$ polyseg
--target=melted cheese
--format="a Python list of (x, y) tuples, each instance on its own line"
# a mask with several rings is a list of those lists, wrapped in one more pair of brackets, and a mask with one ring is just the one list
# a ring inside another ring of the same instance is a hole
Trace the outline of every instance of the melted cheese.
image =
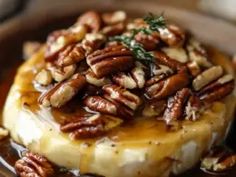
[(3, 123), (6, 128), (10, 130), (12, 138), (19, 143), (24, 145), (34, 152), (37, 152), (45, 156), (50, 160), (58, 165), (73, 169), (79, 169), (81, 173), (94, 173), (110, 177), (120, 177), (120, 175), (128, 177), (165, 177), (172, 173), (178, 174), (194, 166), (199, 160), (202, 154), (212, 146), (221, 142), (225, 136), (227, 127), (229, 126), (232, 118), (235, 104), (235, 98), (232, 94), (225, 98), (223, 102), (216, 102), (201, 116), (199, 120), (194, 122), (188, 121), (183, 121), (183, 128), (177, 131), (172, 132), (166, 130), (164, 123), (151, 118), (137, 117), (132, 123), (126, 124), (111, 131), (102, 137), (91, 139), (72, 141), (67, 134), (64, 134), (59, 131), (58, 117), (65, 117), (59, 112), (54, 112), (47, 108), (40, 107), (36, 104), (39, 93), (35, 92), (32, 82), (35, 74), (43, 65), (43, 49), (37, 54), (21, 66), (16, 77), (8, 97), (4, 110)]

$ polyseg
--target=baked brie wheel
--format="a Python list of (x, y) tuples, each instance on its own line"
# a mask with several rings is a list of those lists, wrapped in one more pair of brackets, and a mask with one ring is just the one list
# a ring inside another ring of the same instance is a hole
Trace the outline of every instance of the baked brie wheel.
[[(228, 58), (214, 49), (206, 49), (192, 37), (187, 37), (184, 31), (175, 25), (167, 24), (157, 28), (153, 28), (153, 22), (159, 22), (164, 18), (151, 15), (147, 18), (128, 21), (125, 13), (121, 11), (101, 14), (93, 11), (89, 11), (81, 16), (75, 24), (68, 29), (56, 31), (50, 34), (45, 45), (21, 66), (18, 71), (6, 102), (3, 117), (3, 124), (10, 132), (12, 139), (23, 145), (32, 152), (44, 156), (51, 162), (59, 166), (79, 170), (81, 174), (96, 174), (108, 177), (167, 177), (171, 174), (179, 174), (193, 167), (211, 147), (223, 142), (232, 121), (235, 106), (234, 85), (234, 71)], [(146, 29), (147, 33), (142, 33)], [(140, 52), (145, 55), (140, 56)]]

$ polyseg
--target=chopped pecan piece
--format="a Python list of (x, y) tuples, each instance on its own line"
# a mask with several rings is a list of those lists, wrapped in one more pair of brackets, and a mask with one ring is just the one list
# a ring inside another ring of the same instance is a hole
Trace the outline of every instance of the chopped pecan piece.
[(151, 70), (150, 72), (151, 76), (159, 76), (164, 74), (164, 75), (168, 76), (174, 73), (174, 71), (169, 67), (165, 65), (150, 64)]
[(62, 67), (69, 66), (67, 65), (72, 65), (78, 63), (84, 59), (85, 59), (85, 51), (81, 44), (77, 44), (77, 45), (72, 44), (67, 47), (61, 52), (59, 54), (57, 61), (57, 65), (61, 66)]
[(61, 126), (60, 128), (62, 132), (69, 133), (69, 135), (72, 139), (89, 138), (97, 137), (98, 136), (105, 133), (106, 132), (119, 125), (122, 123), (122, 120), (118, 118), (106, 115), (96, 114), (87, 118), (81, 117), (75, 119), (71, 121), (69, 121), (62, 125)]
[(171, 25), (167, 26), (167, 28), (160, 28), (159, 33), (160, 31), (160, 38), (166, 43), (170, 46), (179, 46), (183, 45), (183, 44), (185, 40), (185, 32), (177, 26), (175, 25)]
[(201, 164), (201, 170), (203, 170), (205, 172), (212, 174), (220, 175), (225, 173), (231, 169), (236, 165), (236, 154), (235, 154), (231, 151), (230, 150), (225, 148), (226, 147), (215, 147), (202, 159)]
[(127, 28), (128, 30), (137, 29), (144, 28), (148, 27), (148, 25), (144, 20), (143, 18), (137, 18), (132, 22), (127, 24)]
[(44, 157), (38, 154), (35, 154), (31, 152), (26, 152), (26, 153), (20, 160), (16, 161), (15, 166), (16, 173), (21, 177), (49, 177), (53, 175), (54, 171), (52, 164)]
[(198, 119), (200, 115), (200, 113), (201, 109), (200, 111), (201, 103), (200, 98), (195, 95), (194, 95), (190, 96), (190, 97), (186, 105), (185, 110), (185, 117), (186, 115), (185, 119), (187, 120), (191, 120), (194, 121)]
[(60, 51), (68, 45), (74, 43), (81, 41), (84, 37), (86, 33), (86, 28), (83, 26), (78, 26), (76, 31), (75, 32), (68, 30), (63, 30), (55, 31), (50, 34), (47, 39), (46, 47), (45, 56), (46, 61), (52, 61), (56, 59)]
[(113, 81), (119, 85), (123, 87), (128, 89), (143, 88), (145, 83), (145, 73), (144, 68), (146, 67), (139, 62), (137, 62), (135, 63), (136, 67), (133, 68), (130, 73), (126, 74), (122, 72), (112, 76)]
[(187, 65), (187, 67), (190, 73), (193, 77), (195, 77), (201, 73), (201, 69), (197, 63), (198, 62), (193, 61), (191, 63), (190, 61)]
[(199, 91), (199, 90), (213, 81), (217, 79), (223, 74), (223, 70), (221, 66), (212, 66), (212, 67), (202, 72), (201, 74), (197, 75), (197, 77), (193, 80), (192, 84), (195, 91)]
[(125, 12), (123, 11), (117, 11), (110, 13), (106, 13), (102, 14), (102, 18), (105, 24), (110, 25), (112, 25), (123, 22), (127, 19), (127, 16)]
[(135, 40), (139, 43), (142, 44), (143, 48), (148, 51), (154, 50), (156, 49), (159, 42), (159, 36), (158, 32), (154, 32), (151, 34), (145, 34), (141, 32), (139, 33), (135, 36)]
[(35, 81), (40, 84), (44, 86), (46, 86), (50, 84), (51, 84), (52, 80), (52, 76), (50, 72), (48, 70), (44, 69), (42, 69), (35, 77)]
[(188, 41), (189, 43), (187, 45), (188, 54), (191, 61), (195, 61), (199, 66), (202, 66), (208, 68), (212, 66), (212, 65), (208, 60), (207, 52), (206, 51), (200, 43), (196, 40), (192, 38)]
[(186, 51), (185, 52), (184, 48), (180, 47), (167, 47), (162, 49), (167, 55), (167, 56), (181, 63), (184, 63), (188, 62), (188, 57)]
[(85, 25), (89, 30), (90, 31), (94, 33), (98, 32), (101, 28), (102, 24), (102, 20), (100, 14), (99, 14), (95, 11), (89, 11), (85, 13), (80, 16), (77, 22), (77, 24), (81, 25)]
[(168, 101), (167, 107), (165, 111), (163, 116), (163, 120), (165, 121), (168, 126), (170, 126), (178, 120), (181, 119), (184, 113), (185, 106), (187, 102), (189, 97), (190, 97), (191, 93), (190, 89), (186, 88), (184, 88), (176, 92), (175, 96), (169, 98)]
[(107, 84), (110, 84), (111, 82), (109, 78), (106, 77), (98, 78), (90, 69), (86, 72), (85, 77), (87, 82), (93, 85), (98, 86), (98, 87), (103, 86)]
[(60, 107), (68, 102), (71, 98), (77, 94), (79, 90), (80, 90), (85, 86), (86, 82), (85, 77), (79, 74), (74, 74), (71, 79), (55, 85), (55, 86), (44, 93), (39, 97), (39, 103), (46, 107), (50, 106), (55, 107)]
[(188, 85), (189, 83), (189, 77), (188, 73), (184, 70), (183, 70), (174, 75), (171, 76), (165, 79), (163, 79), (158, 82), (153, 84), (153, 85), (146, 87), (146, 94), (149, 99), (162, 99), (173, 94), (178, 90)]
[(109, 46), (101, 50), (98, 50), (94, 52), (87, 57), (87, 62), (89, 66), (90, 66), (92, 70), (98, 77), (102, 77), (119, 71), (124, 71), (132, 67), (134, 63), (133, 64), (133, 59), (132, 52), (123, 46), (119, 45), (120, 46)]

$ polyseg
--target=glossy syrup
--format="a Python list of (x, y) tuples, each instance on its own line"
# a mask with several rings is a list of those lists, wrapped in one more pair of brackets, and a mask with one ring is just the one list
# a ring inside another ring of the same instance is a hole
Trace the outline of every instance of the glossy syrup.
[[(15, 143), (11, 140), (7, 138), (1, 141), (0, 142), (0, 177), (13, 177), (15, 176), (14, 165), (15, 161), (19, 159), (22, 153), (22, 152), (26, 150), (25, 148)], [(2, 108), (6, 96), (9, 89), (15, 73), (17, 66), (13, 68), (13, 69), (6, 73), (6, 77), (2, 78), (1, 82), (0, 87), (1, 92), (3, 93), (0, 101), (1, 107)], [(76, 115), (76, 114), (80, 115), (82, 110), (78, 109), (77, 104), (73, 104), (75, 105), (69, 108), (71, 109), (57, 110), (58, 109), (53, 110), (54, 117), (58, 117), (57, 122), (61, 123), (65, 117), (68, 118), (72, 115), (70, 114)], [(69, 171), (59, 167), (56, 167), (56, 172), (54, 176), (57, 177), (62, 177), (60, 176), (68, 177), (72, 177), (79, 176), (79, 174), (78, 170), (73, 171)], [(196, 167), (196, 168), (181, 175), (180, 177), (208, 177), (213, 176), (204, 173), (199, 170), (199, 167)], [(30, 99), (26, 94), (25, 101), (28, 102), (32, 104), (31, 100), (32, 102), (36, 101), (34, 99)], [(228, 177), (234, 177), (236, 173), (232, 171), (232, 172), (225, 176)], [(123, 129), (128, 129), (132, 130), (133, 128), (131, 123), (128, 127), (123, 127)], [(147, 136), (140, 133), (140, 137), (144, 136), (145, 137)], [(133, 131), (128, 131), (131, 132), (141, 132), (137, 130)], [(37, 109), (37, 107), (32, 107), (32, 109)], [(66, 113), (65, 114), (61, 115), (62, 112)], [(63, 117), (61, 119), (59, 115)], [(157, 128), (161, 130), (161, 127)], [(124, 137), (127, 139), (129, 137)], [(122, 136), (119, 137), (122, 139)]]
[[(1, 40), (0, 47), (0, 106), (0, 112), (1, 112), (4, 104), (7, 93), (13, 80), (14, 75), (19, 62), (18, 57), (19, 59), (21, 47), (20, 47), (22, 42), (26, 39), (36, 40), (45, 38), (46, 34), (47, 34), (54, 29), (57, 29), (62, 26), (67, 26), (76, 18), (72, 18), (68, 21), (67, 17), (66, 22), (61, 19), (52, 23), (55, 24), (60, 24), (60, 26), (56, 25), (53, 26), (51, 21), (46, 24), (37, 30), (39, 34), (35, 31), (27, 32), (27, 34), (16, 34), (10, 39), (8, 38), (5, 42)], [(16, 160), (20, 158), (21, 153), (25, 150), (24, 147), (18, 145), (12, 141), (8, 137), (0, 142), (0, 177), (15, 177), (14, 164)], [(197, 167), (179, 176), (180, 177), (214, 177), (214, 176), (206, 174), (200, 171), (198, 165)], [(56, 172), (55, 177), (73, 177), (78, 176), (78, 171), (68, 171), (64, 169), (56, 167)], [(236, 169), (230, 173), (224, 176), (227, 177), (236, 177)], [(235, 138), (231, 138), (229, 142), (235, 146)], [(4, 66), (5, 59), (10, 59), (8, 64)], [(6, 69), (7, 67), (11, 66), (11, 69)], [(13, 47), (15, 52), (11, 52)], [(57, 110), (55, 110), (55, 114), (57, 114)], [(56, 121), (60, 122), (60, 118)], [(48, 28), (50, 25), (50, 29)], [(0, 120), (1, 123), (1, 117)]]

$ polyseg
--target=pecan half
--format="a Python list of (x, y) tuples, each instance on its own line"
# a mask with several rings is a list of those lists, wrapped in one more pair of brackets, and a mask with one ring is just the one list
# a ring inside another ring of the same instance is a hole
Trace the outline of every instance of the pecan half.
[(112, 116), (106, 115), (96, 114), (86, 118), (84, 117), (80, 117), (68, 122), (62, 125), (61, 126), (60, 128), (62, 132), (69, 133), (69, 135), (72, 139), (91, 138), (99, 136), (114, 128), (122, 123), (122, 120), (118, 118)]
[(141, 100), (135, 95), (130, 92), (115, 85), (104, 85), (103, 89), (105, 93), (103, 97), (99, 96), (91, 96), (87, 97), (84, 101), (84, 104), (91, 110), (107, 114), (119, 116), (125, 118), (129, 118), (133, 116), (135, 111), (141, 103)]
[(90, 54), (101, 47), (105, 42), (106, 40), (106, 36), (102, 35), (104, 34), (98, 33), (89, 33), (88, 35), (87, 33), (83, 41), (82, 42), (82, 46), (83, 48), (86, 52), (86, 56)]
[(52, 83), (52, 76), (50, 72), (51, 71), (45, 70), (47, 69), (42, 69), (35, 77), (35, 81), (41, 85), (46, 86)]
[(184, 65), (180, 62), (167, 56), (164, 52), (158, 51), (154, 51), (153, 53), (156, 63), (159, 64), (165, 65), (169, 67), (173, 70), (176, 71), (174, 70), (178, 70), (182, 68), (183, 66)]
[(90, 109), (94, 111), (96, 111), (102, 113), (114, 115), (117, 115), (118, 110), (116, 105), (110, 101), (100, 96), (91, 96), (87, 97), (84, 101), (84, 104)]
[(53, 175), (54, 171), (52, 164), (44, 157), (38, 154), (37, 154), (30, 152), (26, 152), (26, 153), (20, 160), (16, 161), (15, 166), (16, 173), (21, 177), (48, 177)]
[(69, 66), (67, 65), (72, 65), (78, 63), (84, 59), (85, 59), (85, 51), (81, 44), (73, 45), (74, 44), (70, 45), (64, 49), (64, 50), (60, 52), (57, 60), (57, 65), (61, 66), (62, 67)]
[(128, 30), (137, 29), (144, 28), (148, 27), (148, 25), (144, 20), (143, 18), (137, 18), (132, 22), (127, 24), (127, 28)]
[(95, 11), (88, 11), (81, 15), (78, 19), (77, 24), (81, 25), (85, 25), (89, 30), (90, 31), (94, 33), (98, 32), (101, 28), (102, 24), (102, 20), (100, 14), (99, 14)]
[(230, 94), (233, 90), (235, 85), (233, 80), (228, 82), (227, 82), (223, 84), (219, 83), (219, 81), (217, 81), (211, 84), (206, 87), (201, 91), (199, 92), (200, 98), (203, 102), (207, 103), (211, 103), (215, 101), (219, 100), (225, 97)]
[(119, 23), (117, 24), (106, 26), (102, 29), (102, 33), (106, 35), (107, 36), (112, 36), (119, 35), (123, 33), (125, 31), (126, 27), (124, 23)]
[(197, 77), (193, 80), (192, 85), (195, 91), (199, 91), (202, 88), (207, 85), (211, 82), (217, 79), (223, 74), (223, 70), (221, 66), (212, 66), (212, 67), (202, 72), (201, 74), (197, 75)]
[(159, 36), (158, 32), (154, 32), (151, 34), (145, 34), (141, 32), (139, 33), (135, 36), (135, 40), (139, 43), (141, 43), (145, 50), (149, 51), (154, 50), (156, 49), (159, 42)]
[(67, 79), (73, 75), (76, 69), (76, 65), (75, 64), (66, 66), (64, 67), (59, 67), (55, 65), (50, 65), (51, 63), (48, 64), (48, 69), (51, 73), (52, 78), (56, 81), (59, 82), (61, 82)]
[(46, 46), (45, 57), (46, 61), (52, 61), (56, 59), (57, 57), (57, 56), (62, 49), (68, 45), (74, 43), (81, 41), (84, 37), (87, 31), (85, 27), (83, 26), (78, 26), (76, 31), (74, 32), (73, 32), (69, 30), (63, 30), (55, 31), (48, 35)]
[(167, 55), (169, 57), (175, 60), (176, 60), (181, 63), (185, 63), (188, 62), (188, 57), (186, 51), (181, 47), (164, 47), (166, 48), (162, 48), (162, 52), (163, 50)]
[(102, 18), (105, 24), (110, 25), (112, 25), (126, 21), (127, 17), (126, 13), (123, 11), (117, 11), (110, 13), (106, 13), (102, 14)]
[(180, 119), (181, 119), (184, 113), (185, 105), (189, 97), (190, 97), (191, 93), (190, 89), (186, 88), (184, 88), (176, 92), (175, 96), (169, 98), (168, 101), (167, 107), (165, 111), (163, 116), (163, 120), (165, 121), (167, 125), (173, 125), (171, 124)]
[(166, 43), (170, 46), (179, 46), (183, 45), (183, 44), (185, 40), (185, 32), (177, 26), (175, 25), (168, 25), (167, 28), (160, 28), (159, 33), (160, 31), (160, 38)]
[(225, 148), (226, 147), (216, 147), (212, 149), (211, 149), (209, 153), (202, 159), (201, 164), (201, 170), (203, 170), (205, 172), (212, 174), (220, 175), (225, 173), (231, 169), (236, 165), (236, 154), (235, 154), (231, 151), (230, 150)]
[(116, 101), (117, 102), (126, 106), (133, 110), (136, 110), (141, 103), (141, 101), (139, 97), (132, 93), (127, 90), (121, 88), (121, 87), (114, 85), (105, 85), (103, 88), (104, 92), (108, 94), (108, 95), (111, 99)]
[(93, 85), (98, 86), (98, 87), (103, 86), (107, 84), (110, 84), (111, 82), (109, 78), (106, 77), (98, 78), (90, 69), (86, 72), (85, 77), (87, 82)]
[(85, 77), (79, 74), (75, 74), (68, 80), (61, 83), (55, 85), (55, 86), (44, 93), (39, 97), (39, 103), (46, 107), (50, 106), (55, 107), (60, 107), (67, 103), (68, 101), (72, 99), (73, 95), (74, 96), (85, 86), (86, 82)]
[(89, 66), (90, 66), (92, 70), (98, 77), (102, 77), (119, 71), (124, 71), (132, 67), (134, 63), (133, 64), (133, 59), (132, 52), (123, 46), (119, 45), (117, 46), (109, 46), (101, 50), (98, 50), (94, 52), (87, 57), (87, 62)]
[(97, 96), (92, 96), (88, 97), (84, 100), (84, 104), (90, 109), (94, 111), (111, 115), (123, 117), (121, 118), (129, 118), (133, 116), (133, 111), (127, 107), (111, 99), (109, 96), (105, 95), (103, 96), (105, 97)]
[(167, 78), (159, 81), (159, 82), (153, 84), (153, 85), (146, 87), (146, 96), (150, 99), (162, 99), (173, 94), (178, 90), (188, 85), (189, 83), (189, 77), (188, 73), (184, 70), (179, 72), (178, 73)]
[(233, 82), (234, 79), (232, 75), (230, 74), (226, 74), (215, 81), (207, 85), (201, 89), (198, 93), (198, 95), (202, 95), (204, 94), (213, 92), (214, 90), (219, 88), (220, 87), (221, 87), (227, 83), (232, 82)]
[(122, 72), (112, 76), (112, 80), (117, 84), (123, 87), (128, 89), (143, 88), (145, 84), (145, 70), (144, 72), (145, 66), (143, 65), (139, 62), (135, 62), (136, 67), (133, 68), (130, 73), (127, 74)]

